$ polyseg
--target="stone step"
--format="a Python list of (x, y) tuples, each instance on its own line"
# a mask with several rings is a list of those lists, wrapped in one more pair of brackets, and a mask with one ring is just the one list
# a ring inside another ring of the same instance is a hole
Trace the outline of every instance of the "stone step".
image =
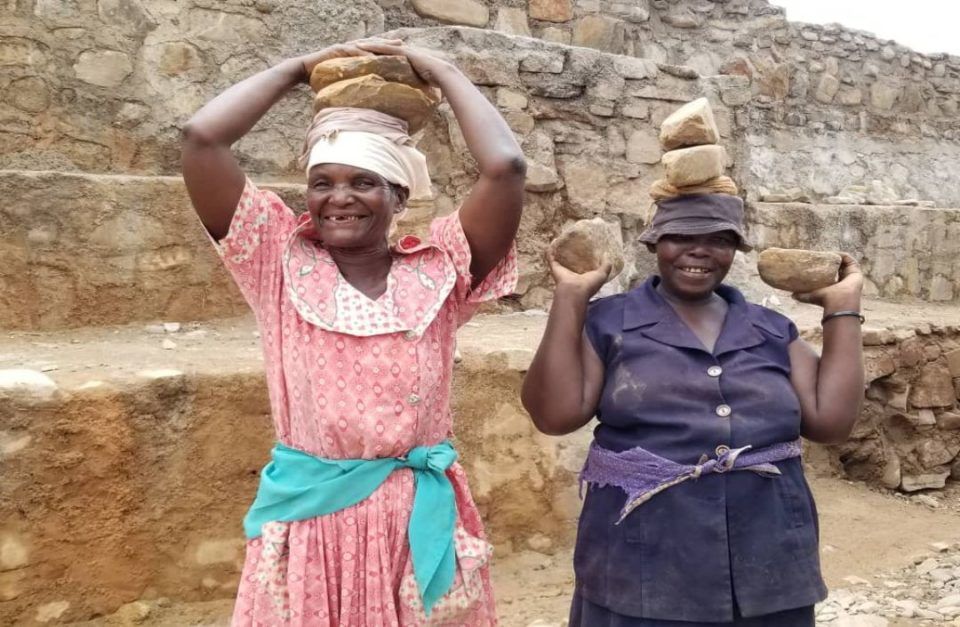
[[(200, 320), (238, 315), (246, 311), (245, 304), (220, 263), (191, 208), (182, 180), (178, 177), (111, 175), (41, 171), (1, 170), (0, 175), (0, 279), (0, 329), (31, 329), (46, 330), (117, 324), (163, 319)], [(301, 205), (302, 185), (264, 185), (282, 195), (293, 206)]]
[[(150, 590), (156, 595), (197, 601), (233, 595), (244, 548), (240, 524), (273, 441), (261, 353), (254, 322), (247, 317), (188, 324), (172, 332), (138, 325), (41, 332), (9, 332), (0, 336), (0, 457), (5, 463), (0, 498), (0, 625), (29, 620), (45, 603), (70, 603), (62, 618), (68, 621), (110, 611)], [(563, 439), (538, 435), (520, 404), (517, 392), (545, 323), (545, 315), (484, 316), (462, 328), (459, 340), (460, 359), (455, 372), (454, 405), (457, 447), (492, 540), (501, 552), (570, 546), (580, 503), (575, 479), (591, 436), (589, 429)], [(11, 380), (23, 381), (22, 388), (12, 389)]]
[[(246, 306), (198, 225), (181, 180), (177, 177), (110, 175), (44, 171), (0, 170), (0, 269), (0, 329), (49, 330), (164, 320), (205, 320), (245, 314)], [(771, 246), (850, 251), (861, 256), (868, 281), (867, 294), (895, 301), (921, 300), (955, 302), (960, 298), (960, 267), (953, 262), (960, 252), (960, 209), (756, 203), (749, 214), (750, 229), (759, 249)], [(755, 271), (755, 255), (739, 256), (730, 280), (757, 301), (785, 295), (763, 285)], [(263, 186), (279, 193), (292, 207), (303, 207), (302, 185), (266, 182)], [(538, 291), (544, 269), (533, 268), (528, 253), (525, 290)], [(650, 260), (633, 255), (632, 261), (641, 272)]]

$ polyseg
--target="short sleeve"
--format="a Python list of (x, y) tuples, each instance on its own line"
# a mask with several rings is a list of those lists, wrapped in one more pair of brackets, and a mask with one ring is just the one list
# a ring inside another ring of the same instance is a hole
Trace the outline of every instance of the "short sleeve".
[(296, 215), (275, 193), (260, 189), (247, 178), (243, 192), (234, 213), (227, 234), (218, 242), (212, 240), (217, 251), (244, 297), (255, 311), (259, 310), (262, 294), (280, 281), (281, 257), (283, 243), (296, 226)]
[(474, 289), (471, 289), (473, 278), (470, 272), (472, 257), (471, 251), (459, 217), (459, 210), (449, 215), (435, 219), (430, 225), (430, 234), (431, 244), (445, 251), (453, 263), (457, 277), (453, 296), (462, 304), (475, 306), (469, 311), (470, 315), (480, 303), (493, 300), (510, 294), (515, 291), (518, 279), (517, 254), (515, 241), (507, 254)]
[(796, 325), (793, 321), (788, 321), (788, 325), (787, 329), (788, 339), (791, 343), (799, 338), (799, 332)]
[(611, 328), (619, 328), (611, 322), (617, 319), (616, 315), (618, 310), (617, 303), (620, 299), (617, 296), (594, 300), (589, 303), (584, 326), (584, 332), (599, 358), (606, 363), (611, 339)]

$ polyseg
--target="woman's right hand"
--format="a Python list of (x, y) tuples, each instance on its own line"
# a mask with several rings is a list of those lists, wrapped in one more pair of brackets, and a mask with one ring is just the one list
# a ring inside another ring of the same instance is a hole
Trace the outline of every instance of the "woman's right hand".
[(600, 268), (583, 273), (577, 273), (561, 265), (556, 259), (552, 251), (548, 249), (546, 256), (558, 290), (572, 291), (588, 299), (594, 295), (609, 280), (612, 267), (610, 263), (605, 261)]
[(303, 68), (303, 81), (308, 82), (315, 66), (324, 61), (335, 58), (362, 56), (375, 56), (374, 53), (359, 47), (363, 44), (372, 44), (399, 45), (403, 42), (398, 39), (387, 39), (376, 37), (371, 37), (333, 45), (318, 51), (304, 55), (298, 58)]

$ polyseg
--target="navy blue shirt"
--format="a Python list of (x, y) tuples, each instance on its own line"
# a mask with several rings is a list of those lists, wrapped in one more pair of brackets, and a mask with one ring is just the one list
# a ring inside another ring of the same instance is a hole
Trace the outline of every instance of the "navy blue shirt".
[[(617, 487), (591, 488), (586, 495), (580, 520), (574, 560), (578, 591), (587, 599), (623, 615), (664, 620), (733, 621), (735, 601), (743, 617), (751, 617), (814, 604), (827, 596), (819, 565), (817, 513), (798, 458), (776, 463), (783, 475), (772, 479), (747, 471), (707, 475), (664, 490), (635, 510), (619, 525), (615, 525), (626, 494)], [(592, 303), (584, 330), (606, 368), (594, 440), (607, 449), (619, 451), (638, 446), (679, 463), (696, 464), (704, 454), (712, 458), (724, 449), (751, 445), (756, 449), (800, 437), (800, 404), (790, 381), (789, 344), (798, 337), (796, 327), (785, 316), (746, 301), (738, 290), (722, 284), (716, 292), (728, 302), (728, 312), (712, 355), (655, 289), (660, 278), (654, 276), (634, 290)]]

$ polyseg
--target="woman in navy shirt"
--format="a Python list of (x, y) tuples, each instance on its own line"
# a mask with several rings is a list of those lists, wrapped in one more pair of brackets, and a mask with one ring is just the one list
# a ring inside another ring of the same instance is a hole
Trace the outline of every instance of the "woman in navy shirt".
[(661, 201), (652, 223), (640, 238), (657, 257), (658, 273), (630, 292), (588, 302), (607, 279), (609, 267), (579, 275), (550, 260), (557, 286), (545, 334), (524, 382), (522, 398), (538, 429), (553, 436), (574, 432), (596, 415), (599, 422), (582, 477), (589, 485), (579, 524), (575, 556), (576, 588), (571, 611), (570, 627), (813, 626), (814, 604), (827, 596), (819, 565), (817, 514), (800, 462), (799, 436), (824, 444), (846, 439), (858, 415), (863, 391), (860, 302), (862, 276), (855, 260), (844, 254), (839, 283), (795, 298), (823, 307), (823, 351), (819, 358), (785, 316), (746, 301), (739, 291), (722, 283), (738, 250), (750, 250), (742, 229), (743, 205), (738, 197), (717, 194), (679, 197)]

